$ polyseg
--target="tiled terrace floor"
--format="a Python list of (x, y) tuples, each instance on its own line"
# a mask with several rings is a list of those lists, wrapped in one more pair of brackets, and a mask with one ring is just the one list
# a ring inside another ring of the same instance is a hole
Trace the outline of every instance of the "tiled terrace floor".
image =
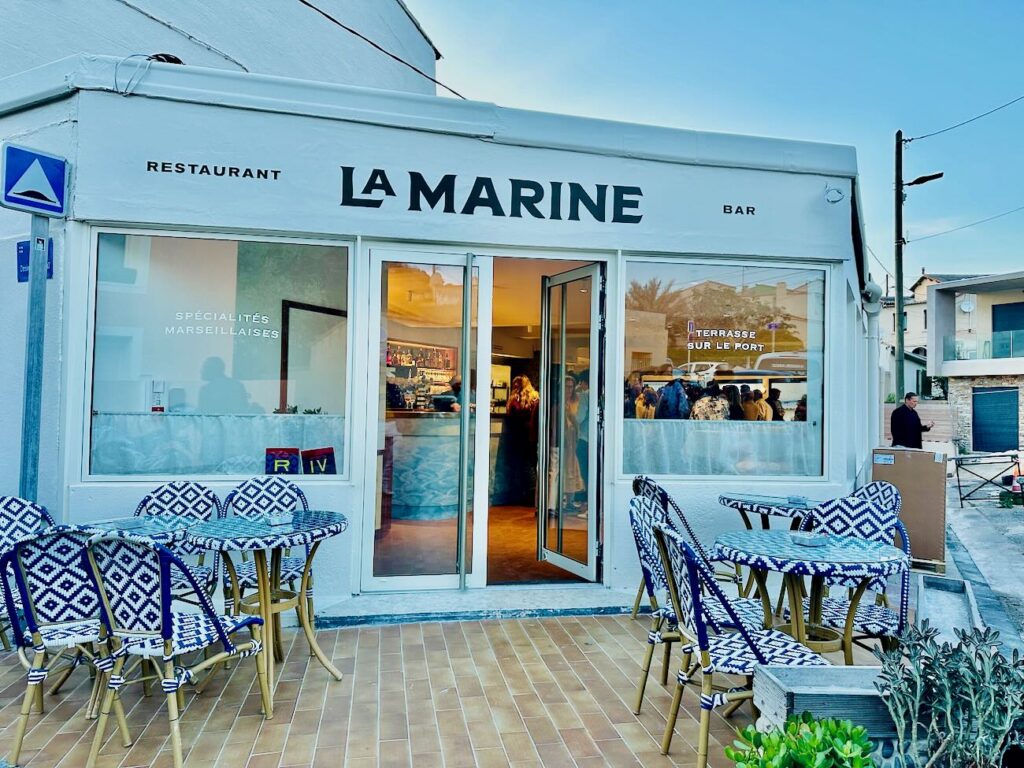
[[(273, 720), (262, 720), (252, 659), (217, 677), (200, 697), (189, 691), (181, 722), (188, 766), (229, 768), (417, 766), (645, 766), (694, 765), (699, 699), (693, 690), (687, 691), (670, 757), (660, 756), (659, 745), (670, 696), (658, 683), (659, 652), (641, 716), (633, 716), (631, 709), (648, 620), (631, 621), (627, 615), (495, 621), (436, 623), (331, 630), (320, 633), (320, 641), (346, 676), (342, 682), (333, 681), (317, 663), (308, 663), (305, 639), (291, 631), (286, 637), (288, 656), (280, 671)], [(94, 727), (81, 713), (91, 685), (83, 667), (57, 697), (47, 696), (47, 714), (32, 716), (21, 763), (38, 768), (84, 766)], [(135, 746), (122, 748), (112, 718), (99, 767), (171, 766), (166, 713), (160, 693), (144, 699), (136, 684), (123, 695)], [(10, 655), (0, 662), (0, 754), (8, 754), (25, 681), (21, 666)], [(746, 706), (728, 722), (715, 715), (712, 726), (711, 767), (726, 765), (719, 744), (731, 742), (734, 727), (750, 722)]]

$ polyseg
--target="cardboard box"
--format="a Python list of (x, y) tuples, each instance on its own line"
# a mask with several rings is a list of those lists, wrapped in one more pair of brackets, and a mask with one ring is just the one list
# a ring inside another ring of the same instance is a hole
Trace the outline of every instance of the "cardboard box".
[(901, 518), (910, 536), (912, 557), (915, 562), (922, 561), (943, 570), (945, 561), (946, 457), (944, 453), (899, 447), (874, 449), (872, 457), (872, 479), (890, 482), (899, 489), (902, 499)]

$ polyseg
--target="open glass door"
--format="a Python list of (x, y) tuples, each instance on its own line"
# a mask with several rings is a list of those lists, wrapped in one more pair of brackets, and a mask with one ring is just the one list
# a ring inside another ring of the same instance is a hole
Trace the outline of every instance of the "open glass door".
[(371, 339), (370, 390), (380, 394), (366, 406), (377, 449), (368, 459), (368, 476), (376, 478), (376, 492), (368, 497), (362, 584), (368, 590), (456, 588), (473, 584), (475, 519), (474, 493), (486, 492), (486, 483), (474, 483), (474, 467), (486, 467), (486, 433), (478, 437), (477, 422), (488, 425), (486, 399), (481, 420), (477, 418), (482, 394), (489, 394), (488, 374), (478, 381), (478, 312), (480, 268), (472, 255), (374, 250), (371, 259), (371, 273), (376, 289), (371, 296)]
[(590, 581), (596, 581), (598, 570), (598, 516), (601, 392), (600, 342), (603, 283), (601, 265), (594, 264), (542, 279), (542, 325), (538, 535), (538, 557)]

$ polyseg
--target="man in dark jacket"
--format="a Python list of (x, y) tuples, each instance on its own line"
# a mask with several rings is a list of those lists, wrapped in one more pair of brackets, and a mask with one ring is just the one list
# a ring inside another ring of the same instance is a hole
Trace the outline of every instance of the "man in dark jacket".
[(922, 433), (934, 427), (934, 422), (930, 422), (927, 426), (923, 425), (917, 412), (918, 398), (915, 393), (911, 392), (905, 395), (904, 404), (894, 410), (891, 417), (891, 430), (893, 441), (892, 445), (922, 449)]

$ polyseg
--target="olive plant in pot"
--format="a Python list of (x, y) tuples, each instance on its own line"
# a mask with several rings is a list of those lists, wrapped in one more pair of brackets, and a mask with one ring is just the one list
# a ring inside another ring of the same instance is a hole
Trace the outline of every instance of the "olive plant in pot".
[(846, 720), (823, 719), (817, 721), (809, 712), (800, 715), (789, 716), (783, 729), (777, 728), (761, 733), (751, 725), (739, 733), (739, 740), (725, 749), (726, 756), (736, 764), (736, 768), (875, 768), (871, 755), (873, 746), (864, 728)]
[(910, 626), (899, 639), (899, 645), (887, 651), (875, 651), (882, 665), (879, 680), (876, 684), (893, 719), (897, 734), (896, 764), (902, 768), (1000, 768), (1005, 751), (1019, 741), (1015, 727), (1024, 714), (1024, 660), (1016, 649), (1007, 657), (1000, 650), (999, 633), (991, 628), (955, 631), (957, 643), (939, 642), (937, 630), (924, 621), (918, 626)]

